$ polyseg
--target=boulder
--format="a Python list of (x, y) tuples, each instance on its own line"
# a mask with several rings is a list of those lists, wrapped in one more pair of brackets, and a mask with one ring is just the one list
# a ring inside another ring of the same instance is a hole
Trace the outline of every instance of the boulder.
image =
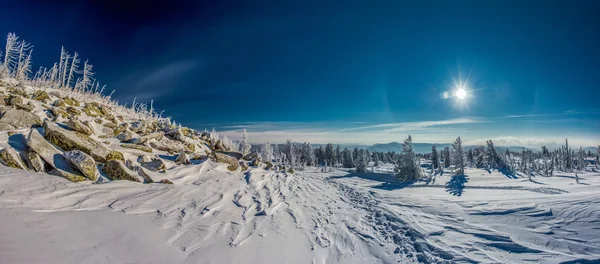
[(80, 121), (76, 118), (69, 118), (69, 119), (66, 124), (69, 128), (73, 130), (81, 133), (87, 135), (92, 135), (93, 133), (91, 128)]
[(29, 168), (34, 171), (39, 172), (44, 172), (45, 168), (45, 166), (44, 162), (40, 156), (39, 154), (38, 154), (32, 149), (28, 147), (26, 150), (25, 154), (26, 162)]
[(237, 169), (239, 165), (238, 160), (239, 159), (235, 157), (228, 154), (228, 152), (221, 152), (215, 151), (213, 152), (212, 153), (213, 157), (216, 162), (226, 163), (230, 165), (228, 168), (231, 168), (232, 171)]
[(255, 160), (259, 158), (259, 156), (257, 152), (253, 152), (248, 154), (243, 157), (244, 160), (251, 161)]
[(0, 123), (0, 131), (5, 131), (15, 129), (15, 127), (9, 124), (4, 123)]
[(120, 146), (124, 148), (127, 148), (140, 150), (146, 152), (152, 153), (152, 148), (149, 147), (144, 145), (130, 144), (121, 144)]
[(63, 98), (63, 100), (67, 105), (74, 106), (80, 106), (79, 102), (72, 97), (70, 97), (72, 98), (67, 97)]
[(102, 128), (102, 134), (107, 135), (112, 135), (116, 132), (114, 130), (108, 127), (104, 126)]
[(58, 107), (64, 107), (66, 106), (65, 101), (61, 100), (63, 99), (59, 99), (55, 101), (54, 100), (53, 106)]
[(96, 163), (93, 158), (89, 155), (79, 150), (72, 150), (70, 151), (66, 151), (63, 155), (68, 162), (75, 167), (81, 172), (82, 172), (84, 176), (93, 181), (96, 181), (99, 175), (99, 172), (97, 168)]
[[(105, 146), (84, 134), (59, 127), (56, 123), (46, 120), (45, 120), (43, 125), (45, 130), (45, 138), (53, 144), (59, 147), (65, 151), (76, 150), (80, 150), (91, 156), (97, 161), (101, 162), (105, 162), (109, 160), (111, 155), (115, 156), (119, 156)], [(122, 154), (119, 153), (121, 158), (122, 160)]]
[(150, 146), (155, 149), (162, 151), (166, 151), (170, 153), (177, 153), (181, 151), (179, 150), (185, 149), (185, 147), (182, 143), (177, 141), (171, 140), (165, 137), (161, 140), (156, 140), (150, 141)]
[(183, 165), (191, 164), (191, 162), (188, 156), (185, 152), (184, 150), (181, 150), (179, 154), (175, 160), (175, 163), (178, 164), (185, 164)]
[(96, 107), (96, 104), (91, 103), (87, 103), (83, 109), (83, 110), (88, 116), (93, 117), (103, 116), (102, 112)]
[(4, 165), (10, 167), (24, 170), (27, 168), (22, 161), (18, 152), (11, 147), (7, 146), (0, 150), (0, 162)]
[(106, 162), (102, 168), (102, 172), (108, 177), (112, 180), (127, 180), (137, 182), (141, 182), (143, 179), (135, 172), (126, 167), (122, 161), (118, 160), (111, 160)]
[(50, 109), (53, 115), (57, 117), (60, 116), (64, 118), (68, 117), (68, 113), (64, 110), (62, 108), (56, 107), (51, 107)]
[(171, 184), (171, 185), (174, 183), (167, 179), (163, 179), (158, 182), (158, 183), (167, 184)]
[(54, 169), (52, 173), (63, 177), (71, 181), (76, 182), (87, 180), (84, 176), (64, 158), (61, 151), (56, 148), (51, 144), (45, 140), (43, 136), (35, 129), (31, 129), (27, 139), (27, 143), (28, 147), (34, 151), (47, 163)]
[(0, 123), (5, 123), (13, 126), (17, 128), (30, 127), (42, 124), (41, 119), (36, 115), (30, 112), (18, 109), (13, 108), (6, 111), (0, 119)]
[(179, 128), (178, 128), (165, 132), (165, 135), (174, 140), (180, 141), (181, 142), (185, 142), (185, 137), (181, 129)]
[(77, 116), (81, 115), (81, 111), (76, 109), (75, 107), (70, 106), (66, 108), (66, 112), (71, 115), (76, 116)]
[(138, 164), (139, 162), (142, 167), (151, 171), (158, 172), (165, 172), (166, 170), (166, 166), (165, 162), (161, 159), (157, 157), (152, 157), (149, 155), (142, 155), (138, 157)]
[(144, 183), (151, 183), (155, 182), (153, 180), (143, 168), (137, 165), (134, 165), (132, 161), (131, 163), (131, 160), (127, 160), (125, 163), (126, 167), (133, 171), (137, 172), (139, 176), (140, 176), (144, 179)]
[(33, 93), (33, 99), (39, 101), (47, 100), (51, 100), (50, 96), (44, 91), (40, 90), (37, 90), (37, 91)]
[(23, 98), (21, 96), (15, 95), (11, 95), (8, 99), (8, 104), (14, 106), (17, 104), (23, 104)]
[(134, 134), (131, 132), (126, 130), (117, 135), (116, 138), (122, 142), (128, 142), (132, 141), (133, 138), (134, 140)]
[(144, 144), (152, 140), (156, 140), (161, 141), (164, 137), (164, 132), (160, 131), (156, 132), (154, 132), (141, 137), (133, 143), (140, 144)]
[(146, 125), (144, 121), (142, 120), (138, 120), (140, 121), (131, 122), (130, 125), (130, 129), (134, 132), (139, 133), (145, 130)]
[(29, 104), (28, 104), (17, 103), (13, 105), (18, 109), (23, 110), (29, 112), (33, 111), (34, 107), (33, 105)]

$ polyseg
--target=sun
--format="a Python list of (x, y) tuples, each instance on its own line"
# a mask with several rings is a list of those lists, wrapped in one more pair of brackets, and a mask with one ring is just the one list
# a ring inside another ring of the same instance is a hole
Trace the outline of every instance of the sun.
[(461, 100), (465, 99), (467, 94), (466, 90), (463, 88), (462, 87), (458, 88), (455, 92), (456, 99), (457, 98)]

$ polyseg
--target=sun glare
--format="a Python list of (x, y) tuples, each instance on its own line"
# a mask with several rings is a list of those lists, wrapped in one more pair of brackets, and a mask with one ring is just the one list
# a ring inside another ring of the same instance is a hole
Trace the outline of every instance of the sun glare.
[(467, 94), (465, 89), (461, 87), (459, 88), (455, 91), (455, 95), (458, 99), (462, 100), (463, 98), (464, 100)]

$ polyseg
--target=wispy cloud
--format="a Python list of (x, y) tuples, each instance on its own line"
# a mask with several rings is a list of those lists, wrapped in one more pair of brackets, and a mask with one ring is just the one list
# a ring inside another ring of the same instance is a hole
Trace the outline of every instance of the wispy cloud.
[(145, 77), (139, 80), (136, 87), (144, 87), (151, 86), (168, 81), (176, 77), (193, 69), (198, 65), (198, 61), (176, 61), (164, 65), (161, 67), (145, 75)]
[(463, 118), (458, 118), (443, 120), (429, 121), (407, 122), (393, 123), (373, 125), (341, 129), (340, 131), (348, 131), (369, 130), (378, 129), (383, 132), (395, 132), (414, 131), (421, 130), (437, 126), (444, 126), (462, 124), (480, 123), (489, 121), (481, 118), (467, 117), (461, 117)]

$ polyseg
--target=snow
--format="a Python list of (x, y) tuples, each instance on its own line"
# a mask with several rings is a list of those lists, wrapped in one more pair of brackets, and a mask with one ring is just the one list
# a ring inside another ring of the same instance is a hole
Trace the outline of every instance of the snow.
[(580, 184), (575, 184), (574, 173), (559, 173), (554, 177), (534, 177), (532, 182), (519, 175), (509, 177), (500, 173), (468, 168), (465, 178), (451, 176), (448, 172), (431, 180), (408, 184), (395, 183), (393, 174), (383, 172), (356, 174), (339, 168), (325, 174), (312, 168), (292, 174), (268, 171), (255, 167), (246, 172), (231, 172), (222, 164), (207, 161), (190, 166), (173, 166), (164, 177), (172, 180), (175, 185), (151, 184), (117, 181), (102, 184), (72, 183), (60, 177), (0, 167), (0, 259), (0, 263), (411, 263), (415, 262), (436, 263), (474, 262), (493, 263), (557, 263), (579, 259), (600, 260), (600, 172), (579, 173)]

